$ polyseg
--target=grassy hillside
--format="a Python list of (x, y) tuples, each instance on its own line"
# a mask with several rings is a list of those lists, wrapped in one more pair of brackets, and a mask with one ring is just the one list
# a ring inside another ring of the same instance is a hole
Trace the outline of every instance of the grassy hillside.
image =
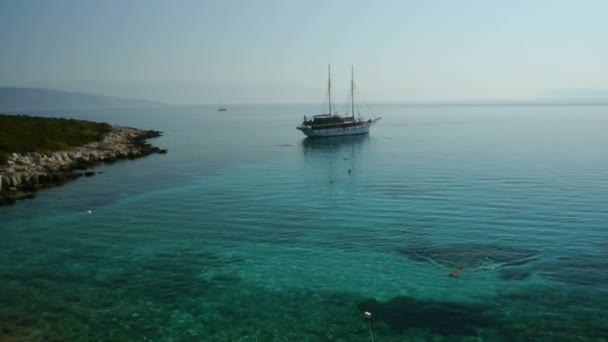
[(105, 133), (109, 132), (111, 128), (110, 124), (70, 119), (37, 117), (24, 115), (6, 115), (0, 114), (0, 164), (5, 163), (9, 154), (14, 152), (21, 153), (31, 152), (48, 153), (60, 150), (70, 150), (85, 144), (101, 140)]

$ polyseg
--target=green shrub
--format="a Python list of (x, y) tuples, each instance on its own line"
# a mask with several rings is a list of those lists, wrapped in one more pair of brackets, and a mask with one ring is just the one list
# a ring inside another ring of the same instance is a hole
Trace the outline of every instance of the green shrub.
[(89, 143), (101, 140), (105, 134), (111, 131), (111, 126), (106, 123), (99, 123), (87, 121), (71, 119), (38, 117), (25, 115), (8, 115), (0, 114), (0, 164), (5, 163), (9, 154), (15, 152), (19, 153), (36, 152), (47, 154), (59, 150), (70, 150)]

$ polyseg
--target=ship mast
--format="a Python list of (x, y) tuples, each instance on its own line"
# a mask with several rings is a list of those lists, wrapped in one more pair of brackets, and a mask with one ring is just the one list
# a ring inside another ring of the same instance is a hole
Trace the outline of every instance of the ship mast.
[(329, 111), (330, 116), (332, 113), (331, 94), (331, 74), (330, 65), (328, 65), (328, 93)]
[(354, 120), (355, 116), (354, 99), (354, 66), (351, 65), (351, 105), (352, 117)]

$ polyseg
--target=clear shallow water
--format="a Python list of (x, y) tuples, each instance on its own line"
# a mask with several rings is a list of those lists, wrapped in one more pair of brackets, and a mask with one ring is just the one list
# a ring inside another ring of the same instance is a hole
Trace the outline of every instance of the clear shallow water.
[[(607, 107), (428, 107), (380, 106), (375, 108), (384, 118), (369, 136), (308, 142), (294, 127), (300, 117), (317, 108), (304, 106), (235, 106), (220, 115), (210, 107), (44, 113), (91, 119), (164, 131), (165, 136), (153, 142), (169, 149), (170, 154), (98, 167), (104, 173), (40, 193), (36, 199), (0, 209), (0, 338), (33, 340), (276, 341), (368, 341), (370, 336), (361, 312), (372, 311), (375, 341), (416, 340), (608, 340), (608, 162)], [(455, 268), (462, 270), (459, 278), (448, 277)]]

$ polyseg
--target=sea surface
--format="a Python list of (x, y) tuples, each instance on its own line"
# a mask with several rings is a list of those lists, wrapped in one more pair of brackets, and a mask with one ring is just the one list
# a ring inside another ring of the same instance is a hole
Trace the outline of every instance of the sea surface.
[(151, 141), (170, 153), (96, 167), (97, 175), (38, 193), (37, 197), (0, 210), (0, 341), (371, 341), (421, 341), (608, 341), (608, 106), (373, 106), (375, 115), (384, 117), (365, 137), (307, 140), (295, 127), (303, 116), (322, 110), (316, 105), (233, 105), (221, 114), (213, 107), (169, 107), (157, 109), (44, 111), (33, 114), (81, 118), (164, 131), (164, 136)]

